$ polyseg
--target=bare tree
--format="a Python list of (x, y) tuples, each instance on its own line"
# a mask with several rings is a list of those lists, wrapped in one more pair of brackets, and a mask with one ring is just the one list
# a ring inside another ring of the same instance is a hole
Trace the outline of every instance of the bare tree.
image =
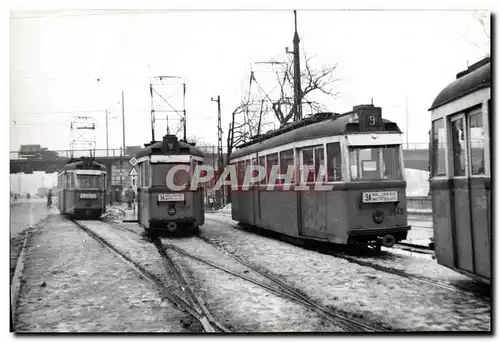
[[(313, 57), (309, 57), (304, 51), (303, 53), (305, 61), (304, 66), (301, 71), (301, 81), (302, 87), (301, 102), (303, 106), (305, 105), (308, 110), (309, 114), (326, 110), (324, 105), (313, 99), (311, 95), (318, 93), (332, 97), (337, 97), (339, 93), (333, 90), (333, 84), (340, 80), (334, 76), (337, 65), (324, 65), (319, 68), (312, 67), (312, 61)], [(295, 109), (293, 105), (293, 95), (291, 95), (291, 89), (293, 89), (293, 57), (289, 56), (286, 62), (281, 64), (281, 68), (276, 71), (276, 79), (278, 83), (280, 91), (280, 96), (278, 100), (272, 102), (272, 108), (276, 117), (282, 126), (294, 118), (295, 113)]]

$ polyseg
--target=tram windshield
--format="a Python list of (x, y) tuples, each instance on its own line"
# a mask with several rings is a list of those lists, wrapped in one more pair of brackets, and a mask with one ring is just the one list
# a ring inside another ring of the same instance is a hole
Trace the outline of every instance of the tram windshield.
[(104, 176), (102, 175), (76, 175), (77, 187), (80, 188), (104, 188)]
[[(166, 180), (168, 173), (174, 166), (179, 165), (178, 163), (160, 163), (156, 164), (152, 164), (152, 181), (153, 179), (152, 186), (166, 186), (167, 182)], [(180, 186), (189, 183), (189, 173), (182, 169), (179, 169), (174, 172), (173, 176), (173, 180), (174, 184)], [(181, 165), (190, 166), (189, 162)]]
[(349, 147), (349, 162), (351, 179), (355, 181), (374, 180), (402, 180), (403, 178), (400, 157), (400, 149), (399, 145), (393, 145), (389, 146), (369, 146)]

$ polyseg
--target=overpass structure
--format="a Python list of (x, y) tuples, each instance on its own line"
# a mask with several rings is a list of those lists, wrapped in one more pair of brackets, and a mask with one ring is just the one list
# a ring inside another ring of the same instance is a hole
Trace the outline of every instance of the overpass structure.
[[(10, 174), (23, 173), (30, 174), (36, 171), (44, 171), (48, 173), (56, 172), (64, 166), (70, 158), (70, 150), (65, 150), (53, 151), (48, 155), (44, 149), (45, 155), (34, 153), (27, 157), (21, 151), (10, 152)], [(95, 159), (106, 166), (108, 170), (108, 184), (113, 185), (134, 186), (133, 179), (130, 175), (133, 168), (129, 161), (133, 156), (133, 149), (127, 148), (126, 154), (121, 153), (123, 149), (95, 150)], [(429, 165), (429, 152), (427, 143), (403, 145), (403, 150), (404, 166), (408, 169), (414, 169), (428, 171)], [(217, 167), (217, 146), (196, 146), (204, 152), (205, 158), (205, 163)], [(75, 151), (77, 155), (83, 151)], [(123, 163), (123, 171), (121, 166)]]

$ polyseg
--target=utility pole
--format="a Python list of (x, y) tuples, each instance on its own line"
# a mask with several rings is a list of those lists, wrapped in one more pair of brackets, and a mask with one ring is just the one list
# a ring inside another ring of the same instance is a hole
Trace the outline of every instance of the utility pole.
[[(217, 102), (218, 106), (218, 123), (217, 127), (218, 135), (218, 139), (217, 162), (218, 168), (217, 177), (218, 179), (221, 175), (224, 167), (223, 156), (222, 136), (223, 130), (222, 132), (221, 117), (220, 96), (218, 95), (216, 100), (213, 99), (215, 98), (211, 98), (211, 101)], [(222, 187), (221, 190), (222, 203), (224, 206), (224, 198), (225, 200), (224, 191), (224, 187)]]
[(125, 121), (124, 102), (124, 93), (122, 89), (122, 102), (121, 100), (122, 106), (122, 127), (123, 131), (122, 136), (123, 141), (122, 139), (123, 146), (120, 161), (120, 184), (122, 185), (122, 189), (124, 187), (123, 178), (123, 162), (125, 151)]
[(183, 121), (184, 125), (183, 130), (183, 137), (185, 142), (187, 142), (186, 129), (187, 131), (186, 125), (187, 127), (186, 114), (186, 106), (185, 102), (186, 88), (186, 84), (184, 81), (183, 86), (183, 110), (184, 116)]
[(294, 9), (295, 29), (294, 37), (293, 39), (294, 49), (293, 53), (294, 57), (294, 96), (295, 116), (295, 120), (299, 120), (302, 119), (302, 113), (301, 96), (302, 90), (301, 92), (300, 65), (299, 44), (300, 40), (297, 31), (297, 19), (296, 12)]
[(406, 120), (406, 137), (407, 149), (409, 149), (409, 131), (408, 114), (408, 103), (407, 94), (405, 98), (405, 102)]
[(108, 110), (106, 110), (106, 156), (109, 157), (109, 149), (108, 132)]

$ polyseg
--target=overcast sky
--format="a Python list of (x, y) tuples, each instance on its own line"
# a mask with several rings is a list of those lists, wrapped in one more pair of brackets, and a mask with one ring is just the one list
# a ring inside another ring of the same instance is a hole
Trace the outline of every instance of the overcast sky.
[[(109, 129), (110, 149), (122, 145), (121, 90), (125, 95), (126, 145), (140, 145), (151, 140), (149, 76), (172, 75), (184, 77), (186, 82), (187, 137), (195, 137), (211, 144), (217, 144), (216, 121), (217, 105), (210, 98), (221, 95), (224, 136), (225, 140), (231, 113), (247, 90), (250, 69), (263, 69), (250, 63), (273, 59), (284, 60), (286, 47), (292, 48), (293, 28), (293, 11), (145, 11), (132, 14), (122, 11), (108, 12), (101, 10), (44, 13), (17, 11), (11, 12), (10, 29), (10, 108), (11, 150), (17, 150), (20, 144), (40, 144), (51, 149), (68, 149), (70, 139), (69, 121), (74, 114), (96, 117), (98, 128), (96, 132), (97, 148), (106, 148), (105, 123), (105, 108), (110, 111)], [(456, 74), (489, 53), (489, 41), (473, 11), (298, 11), (298, 28), (302, 49), (315, 56), (311, 65), (337, 64), (336, 74), (341, 80), (333, 87), (341, 96), (336, 99), (323, 99), (329, 111), (347, 112), (355, 105), (371, 102), (382, 107), (384, 118), (396, 121), (406, 132), (405, 107), (407, 97), (410, 133), (409, 142), (427, 142), (430, 125), (430, 116), (427, 110), (440, 90), (453, 80)], [(180, 85), (164, 90), (177, 108), (181, 108)], [(169, 122), (172, 131), (179, 125), (177, 114), (171, 112)], [(166, 133), (163, 120), (156, 126), (156, 139)], [(256, 72), (256, 78), (264, 80), (266, 72)]]

